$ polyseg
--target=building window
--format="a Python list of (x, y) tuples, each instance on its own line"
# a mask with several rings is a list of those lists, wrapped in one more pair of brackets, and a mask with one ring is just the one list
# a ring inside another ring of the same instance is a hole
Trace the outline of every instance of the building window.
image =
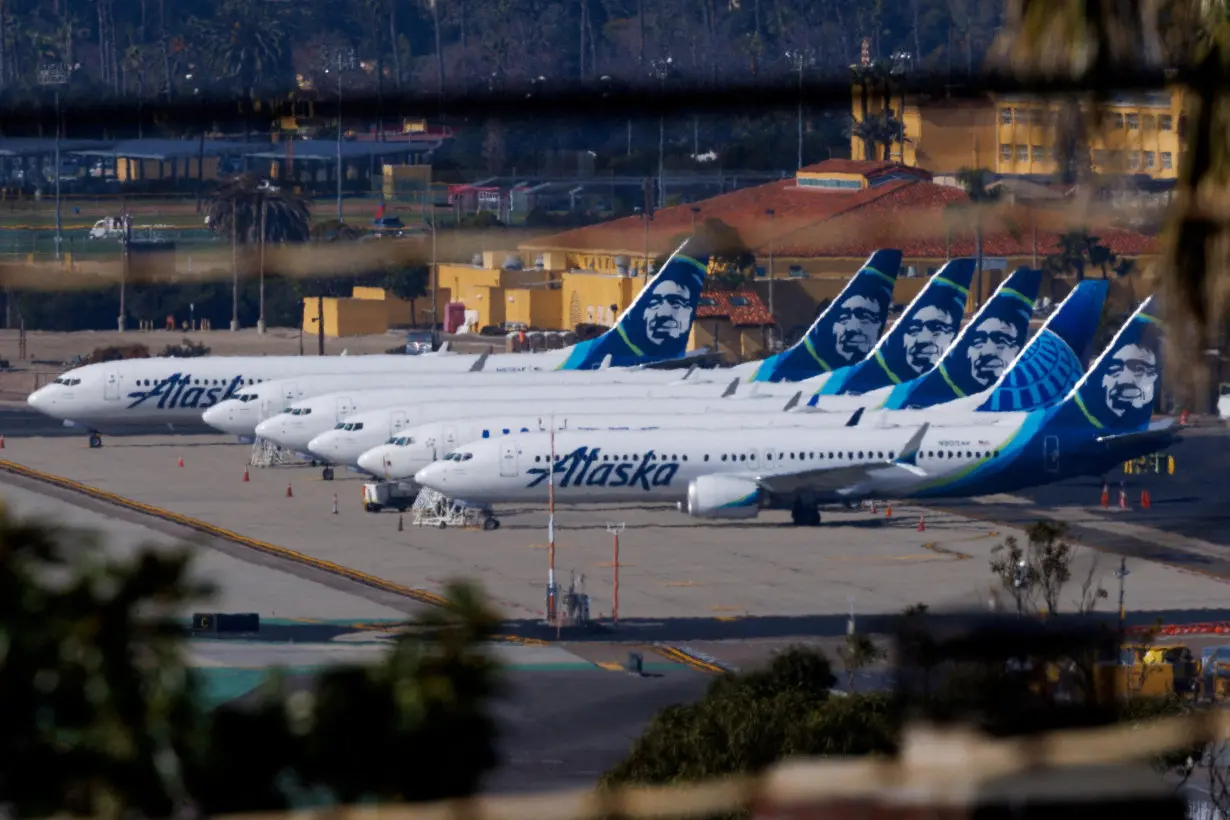
[(861, 180), (834, 179), (832, 178), (815, 178), (801, 177), (796, 180), (799, 187), (827, 188), (832, 189), (860, 189), (864, 186)]
[(1000, 157), (1002, 162), (1010, 162), (1012, 158), (1012, 146), (1007, 144), (1000, 144)]
[(1140, 152), (1132, 151), (1128, 153), (1128, 169), (1134, 171), (1140, 169)]
[(1139, 130), (1139, 115), (1135, 113), (1130, 113), (1125, 116), (1126, 125), (1128, 130)]
[(1158, 126), (1160, 131), (1171, 131), (1173, 127), (1173, 122), (1172, 115), (1168, 114), (1163, 114), (1158, 116)]
[(1148, 131), (1153, 131), (1156, 127), (1156, 119), (1154, 115), (1150, 114), (1144, 114), (1142, 117), (1142, 129)]
[(1118, 129), (1124, 129), (1124, 124), (1123, 115), (1120, 113), (1111, 113), (1111, 120), (1113, 128)]
[(1045, 152), (1043, 147), (1035, 144), (1032, 148), (1032, 158), (1034, 163), (1042, 163), (1045, 159)]
[(1000, 123), (1006, 125), (1011, 125), (1013, 122), (1013, 113), (1011, 108), (1002, 108), (1000, 111)]
[(1162, 152), (1161, 155), (1162, 168), (1168, 170), (1173, 168), (1172, 152)]
[(1144, 168), (1147, 170), (1152, 170), (1155, 166), (1155, 153), (1152, 151), (1145, 151), (1143, 155), (1144, 161)]
[(1028, 145), (1016, 145), (1016, 160), (1023, 163), (1028, 161), (1029, 157), (1028, 149)]

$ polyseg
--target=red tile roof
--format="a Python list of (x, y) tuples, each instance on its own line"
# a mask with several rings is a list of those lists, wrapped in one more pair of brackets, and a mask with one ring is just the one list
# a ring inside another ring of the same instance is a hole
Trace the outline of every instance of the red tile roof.
[[(691, 233), (694, 218), (697, 225), (709, 218), (718, 218), (737, 231), (746, 245), (759, 256), (767, 256), (770, 244), (775, 255), (783, 258), (864, 257), (879, 247), (900, 248), (906, 257), (939, 259), (973, 254), (973, 236), (967, 220), (947, 208), (970, 201), (961, 189), (920, 180), (892, 179), (861, 190), (802, 188), (790, 179), (727, 193), (698, 203), (675, 206), (657, 211), (648, 223), (648, 243), (651, 253), (667, 253)], [(646, 224), (641, 216), (632, 216), (532, 240), (524, 248), (598, 251), (641, 256), (646, 242)], [(1030, 222), (997, 215), (984, 228), (984, 254), (991, 256), (1021, 256), (1033, 253)], [(1129, 256), (1155, 252), (1155, 238), (1120, 229), (1094, 229), (1115, 252)], [(806, 167), (806, 172), (862, 173), (872, 179), (898, 167), (895, 163), (833, 160)], [(1058, 233), (1038, 227), (1038, 254), (1051, 253), (1057, 246)], [(770, 207), (775, 212), (771, 221), (766, 212)]]
[[(773, 320), (758, 294), (753, 291), (740, 289), (731, 291), (707, 290), (701, 293), (701, 304), (697, 307), (696, 318), (728, 318), (734, 326), (762, 326), (775, 324)], [(746, 304), (740, 305), (732, 304), (731, 297), (737, 297), (746, 299)], [(714, 304), (704, 304), (708, 300), (712, 300)]]

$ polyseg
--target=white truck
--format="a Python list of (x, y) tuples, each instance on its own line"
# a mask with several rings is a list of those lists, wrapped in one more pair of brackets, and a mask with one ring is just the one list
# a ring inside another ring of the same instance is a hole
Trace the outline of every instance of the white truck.
[(364, 511), (376, 513), (386, 508), (394, 508), (403, 513), (412, 506), (420, 488), (410, 483), (393, 482), (364, 483), (363, 488)]

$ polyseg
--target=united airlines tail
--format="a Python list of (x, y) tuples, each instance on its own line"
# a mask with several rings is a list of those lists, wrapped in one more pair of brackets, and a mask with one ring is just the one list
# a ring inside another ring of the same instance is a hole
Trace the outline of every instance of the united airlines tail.
[(836, 298), (816, 319), (801, 340), (788, 349), (764, 359), (749, 380), (775, 382), (801, 380), (860, 362), (867, 356), (879, 339), (885, 326), (902, 258), (900, 250), (883, 249), (873, 252)]
[[(950, 260), (936, 273), (910, 304), (888, 334), (882, 337), (868, 358), (860, 363), (834, 371), (815, 395), (855, 395), (909, 381), (931, 370), (955, 338), (964, 312), (975, 264), (972, 258)], [(814, 395), (809, 404), (817, 404)]]
[(1106, 280), (1085, 280), (1077, 285), (1051, 315), (1012, 364), (1007, 368), (985, 400), (975, 409), (984, 412), (1009, 412), (1034, 410), (1053, 405), (1069, 394), (1083, 375), (1101, 317), (1109, 285)]
[(1053, 409), (1046, 422), (1048, 428), (1097, 431), (1100, 437), (1148, 431), (1161, 372), (1160, 356), (1162, 323), (1154, 313), (1155, 297), (1149, 297), (1132, 315), (1093, 366), (1080, 380), (1062, 403)]
[(567, 356), (557, 370), (586, 370), (598, 368), (609, 355), (611, 367), (626, 367), (679, 358), (685, 354), (695, 314), (706, 277), (708, 258), (694, 258), (683, 253), (688, 245), (686, 241), (669, 257), (663, 267), (618, 319), (613, 328), (597, 338), (579, 342), (567, 352)]
[(925, 375), (894, 387), (880, 406), (884, 409), (925, 408), (968, 396), (990, 388), (1020, 353), (1028, 336), (1030, 320), (1042, 277), (1042, 271), (1021, 267), (1008, 277), (961, 332), (942, 357), (937, 367)]

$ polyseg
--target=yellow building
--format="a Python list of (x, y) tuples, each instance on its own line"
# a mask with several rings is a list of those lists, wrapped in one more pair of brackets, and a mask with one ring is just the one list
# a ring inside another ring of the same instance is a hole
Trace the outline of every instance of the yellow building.
[[(888, 146), (888, 159), (942, 173), (964, 168), (986, 168), (998, 174), (1054, 174), (1057, 170), (1057, 149), (1062, 103), (1023, 95), (1012, 95), (973, 100), (927, 100), (907, 97), (901, 119), (905, 127), (905, 141), (895, 140)], [(1182, 89), (1167, 92), (1119, 95), (1101, 106), (1102, 127), (1090, 137), (1090, 161), (1094, 172), (1102, 174), (1144, 174), (1157, 179), (1176, 178), (1184, 123)], [(885, 108), (884, 93), (868, 92), (865, 111), (868, 118), (879, 116)], [(864, 120), (863, 89), (855, 86), (851, 111), (856, 125)], [(866, 159), (866, 143), (861, 137), (851, 134), (851, 158)], [(888, 103), (895, 116), (902, 110), (899, 96)], [(874, 146), (875, 159), (883, 159), (883, 144)]]

